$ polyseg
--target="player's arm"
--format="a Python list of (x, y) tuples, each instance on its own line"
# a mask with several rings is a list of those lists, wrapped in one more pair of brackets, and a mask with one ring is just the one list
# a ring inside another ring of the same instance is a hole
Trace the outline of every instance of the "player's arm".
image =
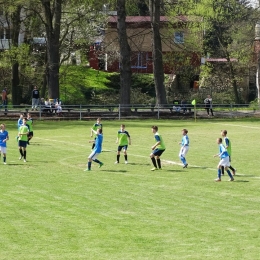
[(127, 131), (128, 140), (128, 144), (131, 145), (131, 138), (128, 132)]
[(9, 136), (7, 134), (6, 139), (3, 139), (3, 142), (5, 142), (9, 140)]
[(92, 127), (91, 130), (91, 137), (93, 136), (93, 132), (95, 134), (97, 134), (97, 130), (96, 132)]
[(90, 137), (93, 137), (93, 132), (92, 131), (94, 130), (92, 126), (91, 130)]
[(160, 146), (161, 141), (159, 136), (155, 136), (155, 138), (157, 142), (152, 146), (152, 150), (154, 150), (159, 144)]

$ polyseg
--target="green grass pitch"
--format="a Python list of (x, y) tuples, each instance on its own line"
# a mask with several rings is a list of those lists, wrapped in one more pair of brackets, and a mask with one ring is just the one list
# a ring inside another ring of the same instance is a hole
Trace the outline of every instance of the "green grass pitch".
[[(259, 120), (209, 120), (199, 121), (150, 120), (130, 121), (103, 121), (104, 129), (103, 151), (98, 158), (105, 164), (101, 169), (93, 162), (92, 172), (84, 172), (91, 147), (90, 129), (94, 122), (90, 121), (35, 122), (33, 139), (27, 149), (27, 163), (18, 160), (19, 154), (15, 137), (17, 133), (16, 122), (6, 122), (9, 137), (7, 155), (7, 166), (0, 162), (0, 260), (10, 260), (49, 259), (53, 260), (90, 259), (156, 260), (163, 259), (211, 259), (259, 259), (260, 231), (260, 196), (259, 137), (260, 129)], [(212, 158), (218, 151), (216, 140), (220, 135), (220, 129), (228, 129), (228, 135), (232, 142), (232, 165), (238, 170), (234, 182), (229, 182), (227, 174), (222, 178), (222, 182), (216, 183), (218, 158)], [(161, 156), (163, 170), (153, 172), (150, 157), (151, 147), (155, 142), (150, 128), (157, 124), (166, 144), (166, 152)], [(124, 164), (123, 154), (119, 164), (115, 166), (117, 145), (115, 141), (121, 123), (125, 123), (133, 141), (128, 150), (128, 165)], [(189, 129), (190, 148), (187, 158), (189, 165), (187, 169), (182, 168), (178, 155), (182, 128)]]

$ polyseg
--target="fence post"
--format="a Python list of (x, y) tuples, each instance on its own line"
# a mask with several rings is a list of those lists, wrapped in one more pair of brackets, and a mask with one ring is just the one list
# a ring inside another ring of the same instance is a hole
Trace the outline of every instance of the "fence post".
[(121, 110), (120, 103), (118, 109), (119, 120), (121, 120)]
[(157, 115), (158, 113), (158, 118), (156, 119), (160, 119), (160, 105), (158, 103), (157, 108), (158, 112)]
[(82, 113), (81, 108), (82, 110), (82, 105), (80, 103), (80, 122), (82, 119)]
[(40, 121), (41, 120), (41, 116), (42, 108), (40, 103), (39, 117)]

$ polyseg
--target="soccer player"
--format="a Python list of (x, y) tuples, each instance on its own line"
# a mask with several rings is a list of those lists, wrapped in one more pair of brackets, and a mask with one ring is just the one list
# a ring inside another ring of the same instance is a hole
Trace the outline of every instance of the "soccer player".
[(2, 153), (3, 157), (3, 163), (6, 164), (6, 155), (7, 147), (6, 143), (8, 139), (9, 141), (9, 136), (7, 131), (5, 129), (5, 124), (1, 124), (0, 127), (0, 157)]
[(153, 150), (151, 154), (150, 153), (150, 157), (154, 166), (155, 167), (151, 169), (151, 171), (155, 171), (156, 170), (161, 169), (161, 162), (160, 157), (165, 150), (165, 145), (161, 135), (158, 132), (158, 126), (152, 126), (152, 132), (154, 135), (156, 143), (150, 148)]
[(129, 134), (128, 131), (125, 130), (125, 126), (123, 123), (121, 126), (121, 130), (118, 131), (116, 143), (118, 143), (117, 159), (115, 163), (116, 164), (118, 164), (119, 163), (120, 155), (121, 150), (123, 149), (125, 161), (125, 165), (126, 164), (128, 163), (127, 156), (127, 152), (128, 144), (131, 145), (131, 139)]
[(230, 166), (229, 157), (228, 153), (225, 147), (222, 143), (222, 138), (217, 138), (217, 143), (219, 146), (219, 153), (213, 156), (216, 157), (220, 157), (221, 160), (220, 161), (218, 165), (218, 178), (214, 180), (217, 182), (220, 182), (221, 180), (221, 169), (223, 165), (228, 174), (230, 178), (230, 181), (234, 181), (234, 179), (231, 173), (228, 168)]
[[(224, 145), (229, 155), (229, 161), (231, 164), (231, 142), (229, 138), (227, 136), (227, 130), (221, 130), (221, 134), (224, 140)], [(235, 175), (236, 171), (237, 170), (230, 165), (229, 167), (231, 170), (233, 175)], [(224, 167), (222, 167), (222, 175), (224, 175)]]
[(86, 170), (85, 168), (85, 171), (89, 171), (91, 170), (91, 166), (92, 162), (93, 161), (99, 164), (99, 168), (103, 166), (103, 163), (97, 159), (97, 158), (102, 151), (102, 145), (103, 141), (102, 128), (98, 128), (97, 131), (96, 131), (92, 129), (91, 130), (96, 136), (95, 140), (93, 141), (88, 141), (91, 142), (95, 142), (95, 145), (93, 150), (89, 156), (88, 159), (88, 166)]
[(30, 113), (27, 113), (27, 125), (29, 129), (28, 138), (28, 143), (27, 141), (28, 146), (30, 144), (29, 142), (33, 137), (33, 119), (31, 117)]
[[(97, 119), (96, 123), (92, 126), (91, 131), (90, 137), (93, 137), (93, 133), (98, 131), (96, 130), (99, 128), (103, 129), (102, 128), (101, 118), (97, 118)], [(95, 133), (95, 137), (93, 142), (92, 149), (93, 150), (95, 146), (95, 141), (97, 136)], [(93, 130), (95, 131), (92, 131)]]
[(189, 148), (189, 139), (188, 134), (187, 136), (188, 130), (186, 129), (182, 129), (182, 136), (183, 134), (182, 141), (178, 144), (182, 146), (181, 147), (179, 154), (179, 157), (183, 164), (183, 168), (187, 168), (188, 164), (185, 157), (188, 152)]
[(23, 157), (24, 158), (24, 162), (26, 162), (26, 150), (28, 139), (29, 129), (27, 125), (26, 126), (27, 120), (26, 118), (23, 118), (23, 125), (19, 128), (18, 137), (19, 135), (18, 144), (20, 155), (19, 159), (20, 161)]

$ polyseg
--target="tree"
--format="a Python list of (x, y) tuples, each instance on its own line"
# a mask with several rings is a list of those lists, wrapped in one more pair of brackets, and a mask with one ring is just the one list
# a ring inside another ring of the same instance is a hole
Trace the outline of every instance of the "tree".
[(118, 0), (117, 3), (117, 11), (118, 17), (117, 28), (119, 41), (120, 55), (120, 103), (122, 106), (124, 112), (129, 112), (130, 110), (129, 105), (127, 109), (127, 107), (130, 103), (131, 85), (131, 74), (132, 76), (131, 68), (131, 64), (130, 60), (131, 54), (131, 50), (128, 42), (126, 30), (126, 25), (125, 21), (126, 17), (125, 6), (125, 0)]
[[(204, 18), (202, 23), (204, 33), (203, 50), (200, 52), (205, 55), (209, 55), (213, 58), (223, 58), (227, 60), (224, 66), (214, 66), (210, 65), (211, 71), (208, 75), (204, 74), (204, 77), (211, 77), (217, 70), (223, 77), (226, 76), (232, 87), (236, 104), (240, 102), (240, 99), (238, 91), (243, 78), (248, 77), (248, 65), (250, 62), (252, 51), (252, 35), (254, 26), (253, 17), (253, 10), (248, 6), (249, 2), (246, 0), (203, 0), (197, 1), (191, 0), (186, 3), (188, 3), (186, 13), (189, 15), (193, 15)], [(206, 69), (207, 72), (210, 71)]]
[(149, 5), (150, 14), (151, 20), (152, 32), (153, 36), (152, 41), (153, 66), (153, 71), (155, 84), (156, 98), (156, 102), (161, 105), (167, 103), (166, 96), (166, 94), (164, 82), (164, 70), (162, 52), (162, 47), (160, 31), (160, 8), (161, 0), (150, 0)]

